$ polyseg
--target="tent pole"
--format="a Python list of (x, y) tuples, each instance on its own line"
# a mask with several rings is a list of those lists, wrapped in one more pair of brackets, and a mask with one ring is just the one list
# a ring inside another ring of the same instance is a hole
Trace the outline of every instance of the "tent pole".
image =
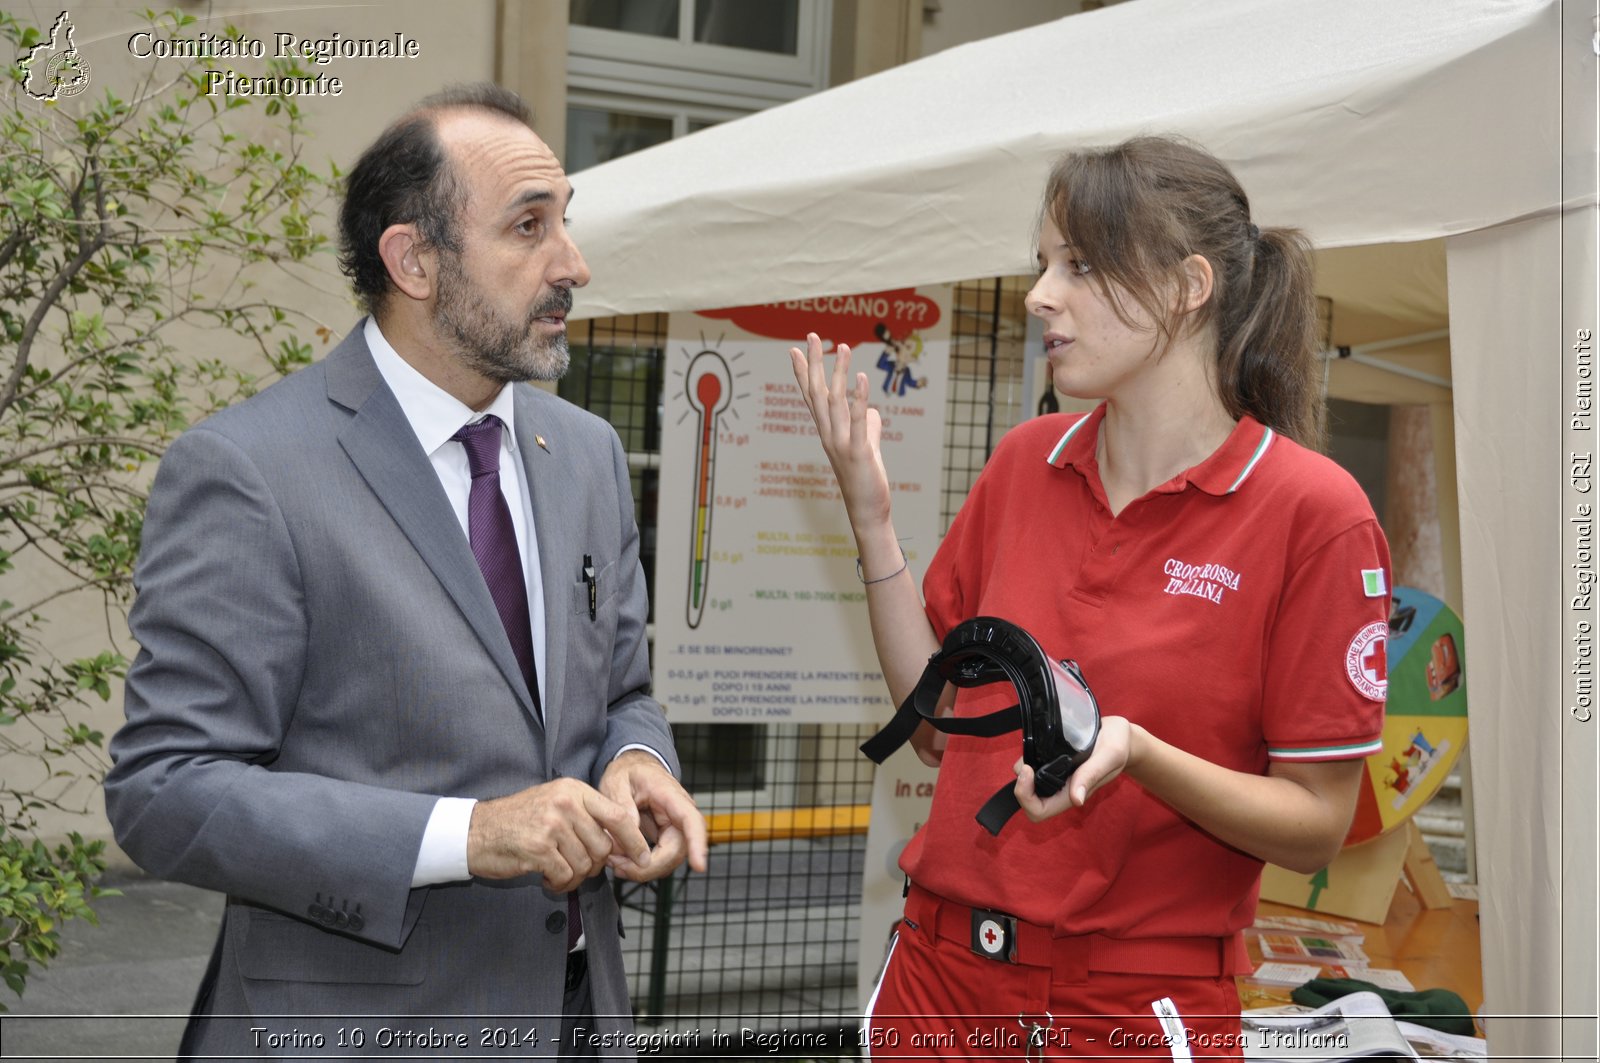
[(1337, 359), (1355, 362), (1449, 390), (1453, 388), (1452, 382), (1447, 378), (1399, 365), (1370, 356), (1375, 352), (1414, 345), (1449, 338), (1449, 329), (1442, 329), (1419, 334), (1348, 347), (1337, 347), (1322, 352), (1322, 357), (1329, 361)]

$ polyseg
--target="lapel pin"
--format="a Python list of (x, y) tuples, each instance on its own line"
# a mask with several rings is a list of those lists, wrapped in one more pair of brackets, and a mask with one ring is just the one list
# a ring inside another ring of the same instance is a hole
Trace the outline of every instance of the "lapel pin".
[(549, 451), (549, 447), (543, 435), (535, 434), (535, 440), (538, 446), (548, 453)]

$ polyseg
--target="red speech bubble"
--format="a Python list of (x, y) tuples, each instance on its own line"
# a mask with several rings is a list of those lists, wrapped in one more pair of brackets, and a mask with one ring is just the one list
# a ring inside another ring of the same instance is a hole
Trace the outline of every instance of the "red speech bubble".
[(815, 332), (828, 343), (855, 346), (870, 342), (885, 342), (929, 329), (938, 323), (941, 313), (935, 301), (909, 288), (850, 296), (829, 296), (734, 308), (700, 311), (701, 316), (729, 321), (753, 335), (799, 343), (808, 332)]

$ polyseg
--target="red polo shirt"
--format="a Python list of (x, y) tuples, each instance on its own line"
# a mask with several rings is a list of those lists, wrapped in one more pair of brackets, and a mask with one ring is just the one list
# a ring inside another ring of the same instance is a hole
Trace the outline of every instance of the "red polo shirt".
[[(938, 636), (973, 615), (997, 615), (1030, 631), (1049, 655), (1077, 660), (1105, 715), (1122, 715), (1176, 746), (1231, 769), (1263, 775), (1270, 759), (1327, 760), (1363, 757), (1380, 748), (1389, 560), (1386, 542), (1361, 488), (1339, 466), (1245, 417), (1210, 458), (1111, 515), (1094, 456), (1104, 405), (1087, 415), (1053, 415), (1026, 421), (1003, 437), (929, 566), (924, 585), (927, 611)], [(1019, 814), (994, 838), (973, 820), (979, 806), (1011, 775), (1020, 740), (950, 737), (928, 821), (903, 853), (902, 868), (921, 886), (960, 903), (1004, 911), (1066, 933), (1103, 932), (1117, 937), (1228, 935), (1252, 923), (1261, 862), (1214, 839), (1123, 775), (1097, 792), (1086, 806), (1035, 825)], [(957, 715), (978, 714), (1015, 702), (1012, 688), (998, 684), (960, 694)]]

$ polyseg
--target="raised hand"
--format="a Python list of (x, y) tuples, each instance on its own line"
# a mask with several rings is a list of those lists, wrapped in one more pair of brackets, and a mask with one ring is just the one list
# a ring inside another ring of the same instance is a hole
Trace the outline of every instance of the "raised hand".
[(791, 359), (796, 381), (817, 427), (822, 445), (836, 476), (851, 524), (858, 533), (888, 521), (890, 513), (889, 483), (881, 452), (882, 421), (879, 412), (868, 405), (868, 381), (865, 373), (857, 373), (852, 381), (849, 371), (851, 354), (848, 345), (839, 344), (831, 374), (825, 368), (821, 340), (815, 332), (807, 335), (807, 351), (791, 348)]
[[(825, 371), (821, 339), (813, 332), (807, 336), (807, 351), (791, 348), (791, 359), (797, 383), (812, 416), (839, 486), (858, 549), (859, 576), (865, 589), (873, 640), (892, 700), (897, 704), (909, 695), (920, 677), (925, 661), (939, 647), (892, 522), (889, 483), (881, 452), (882, 423), (880, 413), (867, 405), (868, 383), (865, 373), (850, 374), (850, 348), (840, 344), (831, 373)], [(920, 758), (935, 766), (943, 755), (943, 739), (925, 726), (912, 741)]]

